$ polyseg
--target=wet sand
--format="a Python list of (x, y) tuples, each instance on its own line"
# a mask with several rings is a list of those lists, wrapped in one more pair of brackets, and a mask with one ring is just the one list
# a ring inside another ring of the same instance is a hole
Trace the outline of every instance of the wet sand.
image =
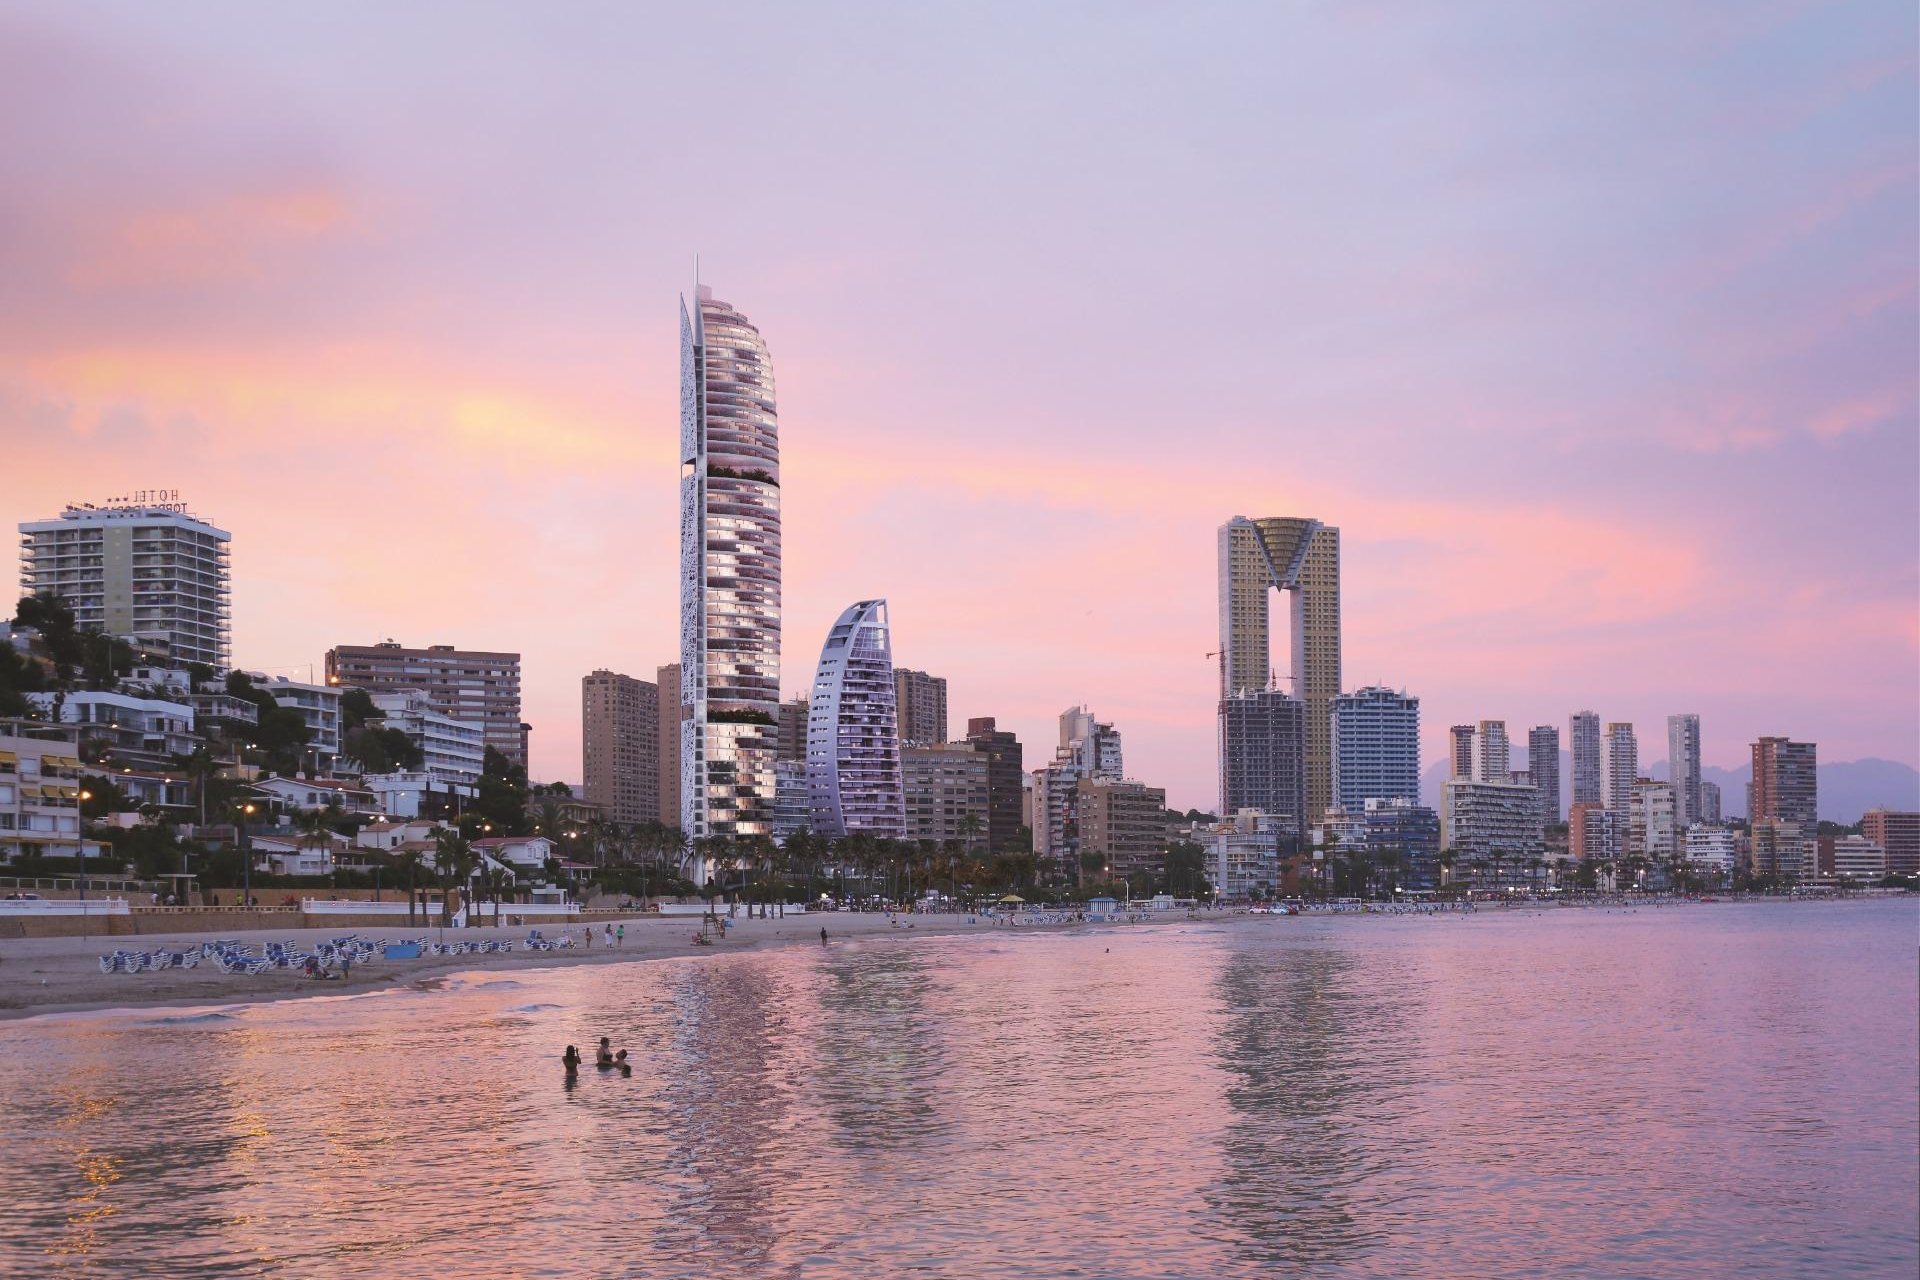
[[(825, 913), (761, 919), (735, 918), (724, 943), (697, 947), (691, 940), (700, 918), (641, 915), (625, 918), (625, 944), (608, 949), (597, 921), (591, 948), (581, 943), (583, 924), (564, 927), (576, 939), (572, 949), (549, 951), (522, 950), (528, 926), (439, 930), (434, 927), (264, 929), (241, 932), (44, 938), (0, 940), (0, 1019), (85, 1010), (173, 1005), (196, 1006), (427, 985), (448, 972), (537, 968), (720, 954), (775, 946), (819, 944), (822, 926), (835, 944), (860, 938), (991, 931), (989, 923), (968, 924), (966, 915), (939, 914), (895, 917), (866, 913)], [(225, 973), (207, 960), (195, 968), (138, 973), (101, 973), (99, 958), (116, 950), (186, 950), (217, 936), (247, 943), (292, 942), (304, 947), (350, 933), (367, 940), (513, 941), (517, 949), (509, 953), (435, 956), (354, 965), (349, 979), (316, 981), (296, 971), (276, 969), (253, 975)], [(554, 926), (536, 926), (550, 940), (564, 930)]]

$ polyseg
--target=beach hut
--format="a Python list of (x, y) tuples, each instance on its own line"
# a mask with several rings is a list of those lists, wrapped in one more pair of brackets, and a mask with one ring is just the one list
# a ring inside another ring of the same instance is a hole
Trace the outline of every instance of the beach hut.
[(1003, 905), (1025, 905), (1025, 899), (1013, 893), (1008, 893), (997, 900), (998, 904)]

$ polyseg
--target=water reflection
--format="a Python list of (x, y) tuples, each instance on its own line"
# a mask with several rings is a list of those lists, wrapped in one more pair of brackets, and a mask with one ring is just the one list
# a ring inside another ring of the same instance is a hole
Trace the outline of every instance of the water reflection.
[(1218, 972), (1217, 995), (1224, 1011), (1215, 1046), (1219, 1065), (1233, 1078), (1224, 1095), (1231, 1114), (1218, 1140), (1227, 1164), (1223, 1175), (1204, 1195), (1249, 1261), (1298, 1265), (1334, 1263), (1354, 1259), (1392, 1233), (1395, 1211), (1381, 1194), (1383, 1132), (1367, 1130), (1391, 1124), (1399, 1060), (1406, 1056), (1398, 1035), (1399, 1008), (1361, 980), (1352, 954), (1326, 947), (1270, 947), (1235, 951)]
[[(1920, 1261), (1914, 1044), (1920, 1033), (1910, 910), (1893, 905), (1527, 919), (1284, 922), (907, 941), (476, 977), (433, 992), (312, 1000), (194, 1015), (119, 1014), (0, 1023), (0, 1146), (9, 1161), (0, 1275), (365, 1277), (462, 1275), (935, 1276), (1517, 1276), (1913, 1275)], [(635, 1053), (631, 1079), (586, 1070), (569, 1090), (556, 1056), (569, 1041), (590, 1049), (604, 1033)]]
[(927, 1001), (934, 986), (923, 952), (907, 946), (850, 948), (828, 953), (813, 1038), (816, 1057), (811, 1083), (833, 1127), (833, 1141), (854, 1152), (877, 1151), (926, 1143), (943, 1129), (934, 1093), (946, 1070), (941, 1043), (929, 1020)]

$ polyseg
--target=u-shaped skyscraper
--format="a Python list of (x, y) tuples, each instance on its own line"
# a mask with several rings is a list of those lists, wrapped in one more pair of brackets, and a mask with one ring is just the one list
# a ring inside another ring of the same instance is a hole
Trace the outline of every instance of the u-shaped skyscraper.
[(859, 832), (896, 840), (905, 838), (904, 794), (898, 738), (896, 696), (886, 600), (857, 601), (840, 615), (825, 641), (809, 705), (807, 758), (810, 822), (815, 833), (835, 838)]

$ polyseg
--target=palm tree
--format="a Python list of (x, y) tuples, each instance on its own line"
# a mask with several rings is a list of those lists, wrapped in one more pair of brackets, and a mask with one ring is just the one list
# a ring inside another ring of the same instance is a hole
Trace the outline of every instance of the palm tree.
[(985, 825), (978, 813), (969, 813), (962, 817), (958, 825), (959, 834), (964, 843), (966, 854), (970, 859), (974, 856), (977, 840)]
[(405, 871), (407, 875), (409, 913), (408, 918), (409, 926), (413, 925), (416, 907), (418, 875), (422, 868), (421, 853), (417, 850), (401, 850), (389, 855), (396, 871)]
[(478, 864), (478, 860), (472, 845), (467, 839), (453, 831), (442, 831), (436, 838), (435, 863), (443, 887), (442, 924), (450, 921), (451, 892), (456, 887), (462, 887), (464, 895)]

